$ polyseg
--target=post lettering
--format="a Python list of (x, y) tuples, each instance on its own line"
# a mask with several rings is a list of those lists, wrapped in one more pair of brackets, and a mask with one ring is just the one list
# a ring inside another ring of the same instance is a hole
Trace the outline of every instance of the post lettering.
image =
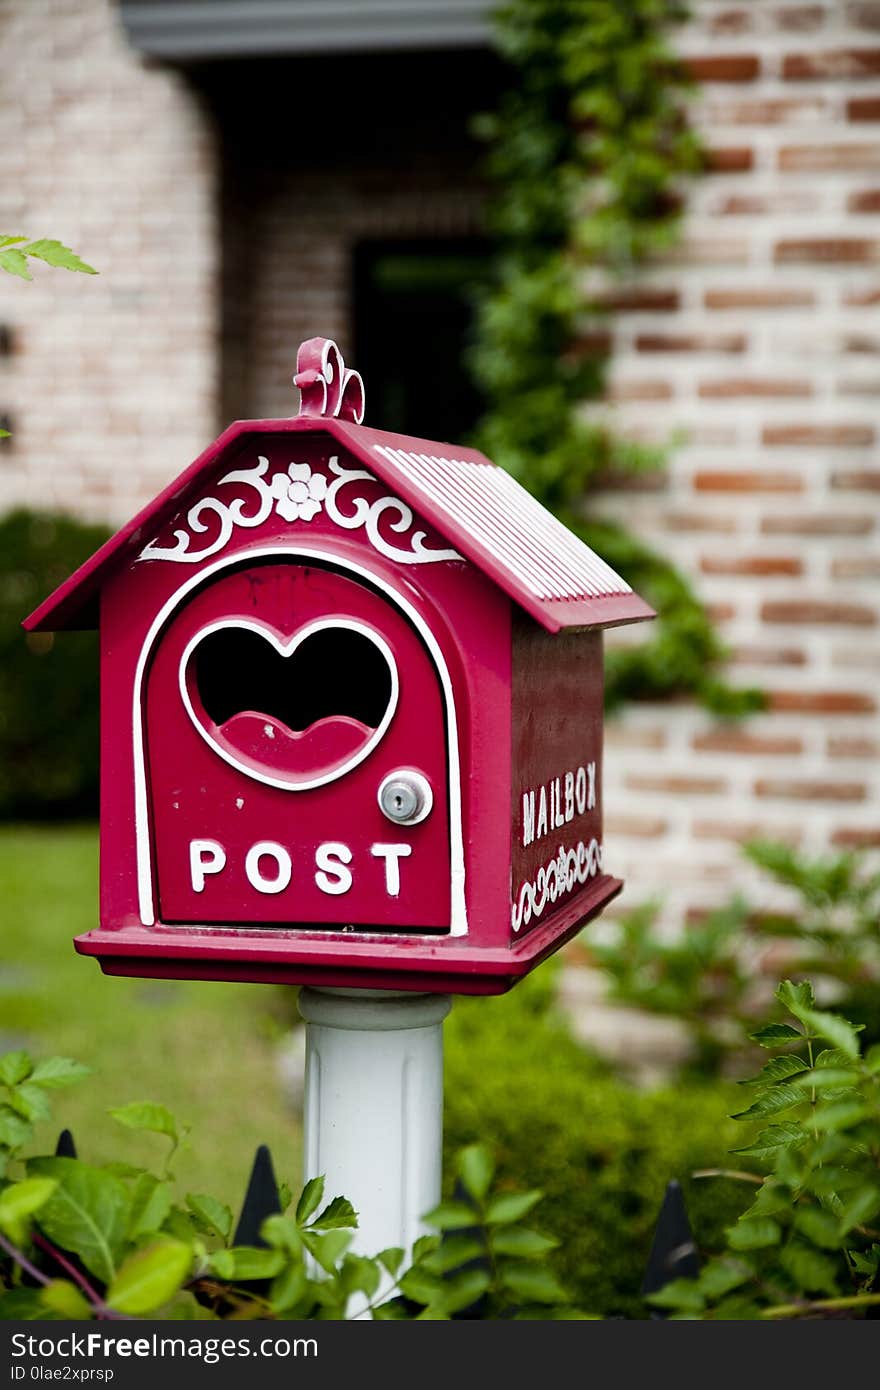
[(316, 868), (315, 881), (320, 891), (332, 895), (343, 895), (351, 889), (353, 880), (351, 871), (346, 867), (352, 861), (352, 850), (346, 845), (339, 842), (327, 842), (318, 846), (315, 855)]
[[(275, 842), (263, 841), (256, 844), (248, 851), (245, 862), (246, 875), (252, 887), (263, 894), (276, 894), (282, 892), (289, 885), (292, 875), (292, 862), (288, 851)], [(274, 859), (277, 871), (274, 878), (265, 878), (260, 869), (260, 860), (264, 857)]]
[(400, 895), (400, 870), (399, 863), (400, 859), (409, 857), (412, 852), (412, 846), (407, 844), (382, 844), (378, 843), (372, 845), (371, 852), (374, 857), (385, 859), (386, 891), (390, 897), (395, 898)]
[(204, 839), (190, 841), (189, 851), (191, 884), (194, 892), (199, 893), (204, 892), (206, 875), (219, 873), (225, 866), (227, 861), (225, 850), (217, 841)]

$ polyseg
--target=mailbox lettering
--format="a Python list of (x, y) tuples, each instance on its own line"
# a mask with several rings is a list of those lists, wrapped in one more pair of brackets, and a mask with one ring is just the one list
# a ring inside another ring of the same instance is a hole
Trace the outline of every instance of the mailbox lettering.
[(576, 815), (582, 815), (596, 807), (596, 762), (592, 761), (565, 772), (563, 776), (554, 778), (537, 789), (527, 789), (522, 795), (522, 845), (527, 846), (571, 822)]
[[(249, 849), (244, 859), (244, 871), (250, 885), (259, 893), (275, 896), (288, 888), (293, 879), (293, 860), (289, 851), (278, 842), (260, 840)], [(344, 895), (353, 888), (354, 874), (350, 867), (354, 854), (349, 846), (341, 842), (323, 842), (314, 851), (314, 882), (322, 893), (332, 896)], [(197, 838), (189, 844), (190, 879), (193, 891), (201, 894), (205, 889), (207, 876), (221, 873), (228, 865), (227, 853), (218, 841)], [(400, 861), (411, 856), (412, 846), (405, 843), (376, 843), (370, 848), (373, 858), (383, 860), (386, 893), (393, 898), (399, 897), (401, 889)]]

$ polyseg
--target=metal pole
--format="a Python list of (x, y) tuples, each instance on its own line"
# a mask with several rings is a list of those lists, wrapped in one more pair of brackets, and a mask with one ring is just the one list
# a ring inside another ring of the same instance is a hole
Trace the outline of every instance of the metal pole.
[(442, 1023), (452, 1004), (448, 996), (364, 990), (303, 988), (298, 1005), (306, 1024), (305, 1121), (305, 1179), (325, 1174), (327, 1197), (339, 1195), (349, 1198), (360, 1215), (353, 1250), (372, 1256), (385, 1247), (399, 1246), (410, 1252), (415, 1239), (426, 1230), (419, 1219), (440, 1200), (443, 1084)]

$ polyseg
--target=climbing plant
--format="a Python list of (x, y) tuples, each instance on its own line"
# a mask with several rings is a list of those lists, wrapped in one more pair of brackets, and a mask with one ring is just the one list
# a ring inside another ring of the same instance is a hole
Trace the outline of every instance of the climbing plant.
[(656, 468), (663, 463), (664, 450), (626, 441), (584, 409), (604, 393), (608, 353), (602, 290), (674, 241), (680, 216), (682, 179), (700, 170), (700, 147), (682, 112), (686, 78), (667, 43), (668, 28), (686, 17), (682, 4), (668, 0), (511, 0), (495, 16), (497, 44), (513, 71), (513, 79), (495, 114), (481, 118), (477, 131), (490, 143), (489, 170), (495, 190), (490, 207), (490, 228), (498, 246), (494, 276), (480, 302), (471, 365), (489, 406), (479, 428), (480, 444), (653, 603), (661, 618), (647, 643), (611, 653), (607, 686), (610, 703), (690, 692), (719, 714), (739, 714), (761, 703), (759, 695), (730, 688), (716, 672), (725, 650), (694, 591), (675, 567), (620, 525), (584, 515), (584, 498), (602, 475)]

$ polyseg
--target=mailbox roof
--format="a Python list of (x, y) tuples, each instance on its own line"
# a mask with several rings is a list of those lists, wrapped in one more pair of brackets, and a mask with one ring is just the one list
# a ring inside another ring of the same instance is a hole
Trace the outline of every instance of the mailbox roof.
[(653, 610), (597, 555), (539, 503), (507, 473), (476, 450), (384, 432), (336, 419), (304, 417), (235, 422), (182, 474), (122, 528), (29, 616), (24, 625), (29, 631), (97, 627), (99, 592), (104, 582), (194, 498), (208, 476), (217, 472), (225, 455), (249, 435), (327, 433), (435, 527), (467, 559), (471, 561), (551, 633), (567, 627), (606, 627), (654, 617)]

